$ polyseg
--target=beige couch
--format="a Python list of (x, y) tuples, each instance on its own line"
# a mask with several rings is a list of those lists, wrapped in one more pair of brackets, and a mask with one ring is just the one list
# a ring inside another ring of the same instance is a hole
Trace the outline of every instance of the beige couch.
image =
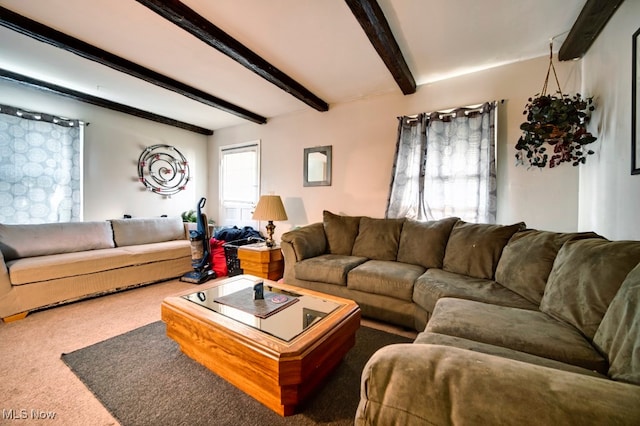
[[(592, 233), (562, 233), (525, 229), (521, 225), (509, 226), (470, 224), (454, 219), (419, 224), (413, 221), (344, 217), (325, 212), (323, 223), (311, 225), (283, 235), (282, 245), (285, 256), (285, 282), (352, 298), (362, 305), (364, 315), (406, 326), (413, 325), (420, 333), (413, 344), (388, 346), (375, 353), (363, 371), (361, 399), (356, 418), (357, 425), (400, 424), (640, 424), (640, 245), (639, 241), (609, 241)], [(389, 248), (397, 247), (394, 260)]]
[(191, 253), (187, 227), (180, 217), (170, 218), (148, 218), (118, 219), (100, 222), (82, 222), (23, 225), (0, 225), (0, 318), (7, 320), (23, 318), (29, 311), (132, 287), (177, 277), (191, 270)]

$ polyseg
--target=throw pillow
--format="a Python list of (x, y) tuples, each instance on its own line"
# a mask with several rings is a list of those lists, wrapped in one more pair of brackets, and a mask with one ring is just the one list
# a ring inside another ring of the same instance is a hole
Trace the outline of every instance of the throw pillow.
[(402, 230), (398, 252), (397, 261), (422, 266), (426, 268), (442, 268), (445, 251), (452, 228), (460, 218), (452, 217), (440, 220), (423, 222), (410, 219), (404, 223)]
[(594, 232), (574, 233), (560, 233), (536, 230), (526, 230), (513, 235), (503, 251), (496, 269), (495, 278), (497, 282), (531, 302), (539, 304), (544, 293), (545, 287), (555, 259), (558, 252), (565, 242), (571, 240), (589, 238), (600, 238)]
[(587, 240), (569, 241), (562, 246), (554, 262), (540, 306), (540, 310), (555, 318), (574, 326), (590, 339), (592, 339), (606, 311), (626, 276), (640, 261), (640, 241), (610, 241), (603, 239), (585, 239)]
[(362, 217), (360, 221), (359, 231), (354, 244), (352, 252), (353, 256), (365, 257), (374, 260), (381, 260), (394, 261), (396, 260), (401, 233), (405, 219), (375, 219), (366, 217)]
[(468, 223), (463, 221), (458, 221), (453, 227), (446, 247), (443, 265), (444, 270), (476, 278), (493, 279), (495, 271), (503, 249), (509, 240), (516, 232), (525, 228), (525, 224), (522, 222), (507, 226), (501, 225)]
[(343, 255), (351, 255), (352, 249), (359, 229), (360, 217), (346, 216), (337, 215), (325, 210), (323, 213), (323, 222), (329, 248), (329, 253)]

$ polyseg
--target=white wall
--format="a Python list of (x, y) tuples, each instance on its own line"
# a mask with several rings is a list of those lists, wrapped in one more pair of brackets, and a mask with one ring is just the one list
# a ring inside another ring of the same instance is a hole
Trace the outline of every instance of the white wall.
[[(498, 222), (506, 224), (523, 220), (531, 227), (557, 231), (576, 231), (578, 224), (578, 169), (566, 164), (556, 169), (532, 170), (515, 166), (515, 144), (521, 132), (519, 126), (525, 118), (522, 112), (528, 98), (541, 91), (548, 64), (548, 56), (421, 86), (414, 95), (404, 96), (399, 92), (331, 106), (329, 112), (308, 111), (272, 119), (265, 125), (248, 124), (219, 130), (210, 138), (209, 161), (212, 168), (217, 168), (218, 146), (258, 139), (262, 139), (262, 193), (272, 192), (282, 196), (290, 220), (276, 223), (276, 237), (292, 227), (320, 221), (323, 209), (350, 215), (384, 216), (395, 148), (398, 116), (505, 99), (505, 103), (499, 106), (498, 195)], [(331, 187), (302, 187), (303, 149), (320, 145), (333, 145), (333, 174)], [(580, 62), (563, 62), (556, 65), (563, 91), (574, 91), (580, 87)], [(217, 173), (212, 170), (209, 188), (210, 199), (218, 199)]]
[(593, 96), (599, 107), (593, 115), (591, 125), (599, 138), (597, 153), (589, 159), (587, 166), (581, 170), (579, 200), (579, 229), (593, 230), (610, 239), (629, 239), (640, 240), (640, 175), (631, 175), (631, 127), (632, 35), (640, 26), (640, 1), (626, 1), (621, 5), (583, 59), (583, 92)]
[[(178, 215), (184, 211), (195, 208), (197, 201), (207, 193), (207, 137), (188, 131), (123, 114), (8, 82), (0, 80), (0, 103), (39, 112), (79, 119), (90, 123), (85, 130), (84, 157), (84, 221), (121, 218), (125, 213), (135, 217), (167, 215)], [(156, 194), (145, 191), (137, 176), (137, 160), (144, 147), (159, 143), (173, 145), (184, 154), (190, 163), (192, 180), (187, 185), (186, 190), (168, 199)]]

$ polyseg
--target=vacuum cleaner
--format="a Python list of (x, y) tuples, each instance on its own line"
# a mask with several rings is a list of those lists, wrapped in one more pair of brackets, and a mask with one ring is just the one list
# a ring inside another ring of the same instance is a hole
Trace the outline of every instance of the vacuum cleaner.
[(190, 239), (193, 271), (187, 273), (181, 277), (181, 281), (198, 284), (202, 284), (212, 278), (216, 278), (216, 273), (212, 270), (209, 228), (206, 215), (201, 212), (206, 203), (206, 198), (202, 197), (197, 204), (196, 225), (196, 229), (188, 231)]

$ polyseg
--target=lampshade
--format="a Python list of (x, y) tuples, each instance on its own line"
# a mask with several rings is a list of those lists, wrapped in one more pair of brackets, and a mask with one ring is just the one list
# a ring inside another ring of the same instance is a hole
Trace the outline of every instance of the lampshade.
[(256, 207), (252, 217), (253, 220), (280, 221), (289, 219), (288, 218), (282, 202), (280, 196), (276, 195), (262, 195)]

